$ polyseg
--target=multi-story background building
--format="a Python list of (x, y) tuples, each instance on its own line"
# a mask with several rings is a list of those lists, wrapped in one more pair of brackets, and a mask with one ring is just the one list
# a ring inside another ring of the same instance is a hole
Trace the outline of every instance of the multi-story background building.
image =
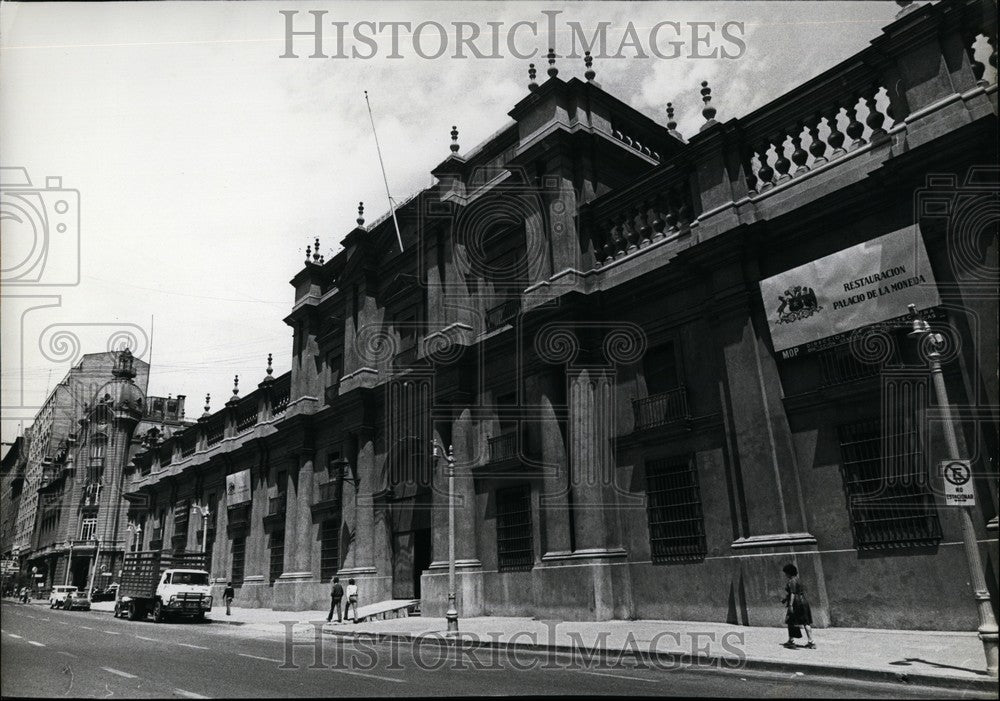
[[(23, 560), (34, 548), (39, 499), (38, 491), (48, 477), (54, 473), (57, 454), (78, 429), (78, 421), (95, 401), (98, 390), (111, 380), (116, 356), (114, 352), (85, 354), (49, 394), (30, 426), (25, 429), (27, 449), (22, 496), (19, 506), (14, 539), (14, 544)], [(140, 387), (145, 388), (148, 381), (148, 364), (136, 359), (137, 379)]]
[[(977, 224), (976, 213), (997, 190), (996, 159), (996, 18), (993, 4), (965, 1), (909, 8), (862, 51), (748, 115), (730, 119), (715, 114), (708, 84), (701, 88), (704, 123), (697, 134), (679, 135), (670, 108), (665, 125), (638, 113), (595, 82), (593, 69), (565, 81), (555, 64), (510, 111), (511, 123), (464, 156), (453, 130), (451, 154), (431, 171), (437, 182), (397, 208), (403, 251), (390, 217), (366, 226), (363, 211), (330, 261), (312, 252), (294, 279), (292, 370), (240, 397), (238, 384), (226, 406), (135, 457), (129, 476), (130, 523), (142, 533), (137, 548), (210, 549), (213, 580), (238, 586), (237, 604), (321, 609), (333, 574), (358, 580), (363, 601), (416, 598), (427, 613), (442, 614), (446, 605), (447, 479), (432, 445), (451, 446), (456, 464), (458, 600), (463, 615), (716, 620), (758, 625), (774, 623), (783, 563), (795, 560), (811, 593), (818, 624), (925, 629), (975, 627), (976, 613), (956, 512), (944, 500), (934, 467), (945, 458), (942, 405), (930, 390), (925, 351), (906, 335), (911, 302), (945, 335), (944, 374), (961, 444), (975, 471), (975, 527), (994, 595), (997, 575), (997, 231)], [(693, 109), (689, 86), (678, 86), (677, 109)]]

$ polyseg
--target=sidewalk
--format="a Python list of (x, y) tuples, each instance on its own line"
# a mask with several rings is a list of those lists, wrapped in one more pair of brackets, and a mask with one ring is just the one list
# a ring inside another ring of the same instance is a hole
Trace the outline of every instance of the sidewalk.
[[(609, 662), (641, 656), (650, 664), (669, 668), (680, 663), (717, 666), (726, 669), (741, 668), (885, 682), (896, 682), (995, 693), (998, 680), (987, 677), (982, 645), (975, 632), (902, 631), (836, 628), (813, 630), (818, 649), (784, 649), (785, 628), (749, 627), (704, 622), (648, 621), (563, 622), (503, 617), (483, 617), (460, 620), (460, 641), (471, 646), (518, 648), (576, 654), (585, 660), (601, 650)], [(352, 624), (325, 624), (326, 611), (276, 611), (269, 609), (234, 608), (228, 618), (223, 607), (214, 607), (210, 615), (213, 622), (245, 626), (252, 630), (281, 635), (286, 629), (282, 622), (308, 623), (319, 623), (325, 635), (383, 640), (396, 639), (439, 645), (445, 638), (446, 622), (443, 618), (412, 617)], [(94, 603), (94, 610), (112, 610), (112, 602)]]

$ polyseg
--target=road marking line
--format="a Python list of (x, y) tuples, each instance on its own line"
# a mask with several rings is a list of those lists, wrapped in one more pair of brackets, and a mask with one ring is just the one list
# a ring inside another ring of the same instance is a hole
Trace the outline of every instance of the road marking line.
[(132, 674), (119, 670), (113, 668), (105, 667), (101, 667), (101, 669), (110, 673), (126, 678), (133, 679), (137, 678), (137, 675)]
[(57, 654), (59, 654), (70, 657), (78, 659), (78, 656), (72, 653), (67, 652), (63, 651), (57, 651)]
[(9, 636), (16, 639), (23, 639), (23, 637), (19, 635), (11, 633), (8, 633)]
[(587, 674), (608, 677), (626, 680), (641, 681), (651, 683), (657, 683), (658, 679), (652, 679), (632, 676), (598, 672), (588, 671), (582, 671), (582, 673)]
[(64, 625), (69, 625), (69, 623), (64, 621), (58, 621), (59, 624)]
[(209, 699), (210, 697), (187, 691), (179, 688), (175, 688), (174, 691), (177, 694), (188, 698), (197, 699)]
[(34, 641), (29, 640), (28, 643), (35, 646), (41, 647), (45, 647), (46, 645), (42, 643)]
[(371, 678), (386, 681), (401, 683), (407, 681), (403, 679), (382, 676), (353, 671), (344, 670), (331, 667), (332, 671), (350, 675)]
[(279, 663), (283, 662), (283, 660), (253, 655), (242, 653), (237, 653), (241, 656), (249, 658), (254, 659), (272, 662)]
[(178, 643), (178, 645), (191, 648), (205, 650), (209, 650), (210, 648), (198, 645), (183, 643)]
[(109, 631), (105, 630), (101, 632), (103, 632), (107, 634), (115, 635), (119, 635), (122, 633), (114, 631)]
[(86, 626), (79, 626), (80, 628), (88, 630), (94, 630), (93, 628)]
[(142, 636), (136, 635), (135, 637), (142, 640), (154, 642), (162, 642), (161, 640), (157, 639), (150, 638)]

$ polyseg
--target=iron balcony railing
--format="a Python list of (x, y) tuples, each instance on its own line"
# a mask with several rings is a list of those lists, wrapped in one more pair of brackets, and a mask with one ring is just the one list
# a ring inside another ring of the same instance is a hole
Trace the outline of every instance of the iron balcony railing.
[(487, 331), (492, 331), (500, 328), (506, 324), (512, 322), (521, 310), (521, 302), (519, 298), (508, 300), (488, 310), (486, 316), (486, 321)]
[(417, 346), (415, 343), (401, 350), (393, 356), (393, 364), (398, 367), (402, 367), (411, 366), (415, 364), (417, 360)]
[(319, 485), (318, 502), (321, 503), (336, 502), (339, 498), (337, 489), (338, 483), (332, 480)]
[(674, 389), (644, 398), (633, 400), (633, 409), (636, 429), (642, 429), (664, 425), (674, 422), (683, 421), (690, 419), (688, 408), (685, 386), (680, 386)]
[(488, 438), (490, 462), (499, 462), (504, 460), (513, 459), (518, 457), (518, 433), (515, 431), (509, 431), (497, 436)]
[(228, 510), (228, 524), (232, 527), (244, 527), (248, 525), (249, 521), (249, 508), (244, 505), (233, 507)]
[(285, 493), (282, 493), (277, 496), (269, 499), (268, 512), (268, 516), (274, 516), (284, 514), (286, 509), (287, 498)]
[(851, 344), (845, 344), (818, 353), (821, 373), (821, 387), (829, 387), (841, 385), (869, 378), (878, 377), (887, 365), (897, 363), (895, 347), (893, 347), (887, 357), (872, 361), (860, 358), (852, 348)]

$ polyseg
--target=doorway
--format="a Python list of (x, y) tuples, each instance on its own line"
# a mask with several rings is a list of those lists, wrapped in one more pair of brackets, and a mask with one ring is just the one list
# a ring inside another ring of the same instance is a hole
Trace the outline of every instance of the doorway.
[(419, 599), (421, 594), (420, 581), (421, 576), (431, 563), (431, 532), (430, 527), (403, 532), (394, 532), (393, 537), (393, 599)]
[(90, 557), (74, 557), (71, 566), (71, 580), (70, 584), (83, 591), (87, 586), (90, 574)]

